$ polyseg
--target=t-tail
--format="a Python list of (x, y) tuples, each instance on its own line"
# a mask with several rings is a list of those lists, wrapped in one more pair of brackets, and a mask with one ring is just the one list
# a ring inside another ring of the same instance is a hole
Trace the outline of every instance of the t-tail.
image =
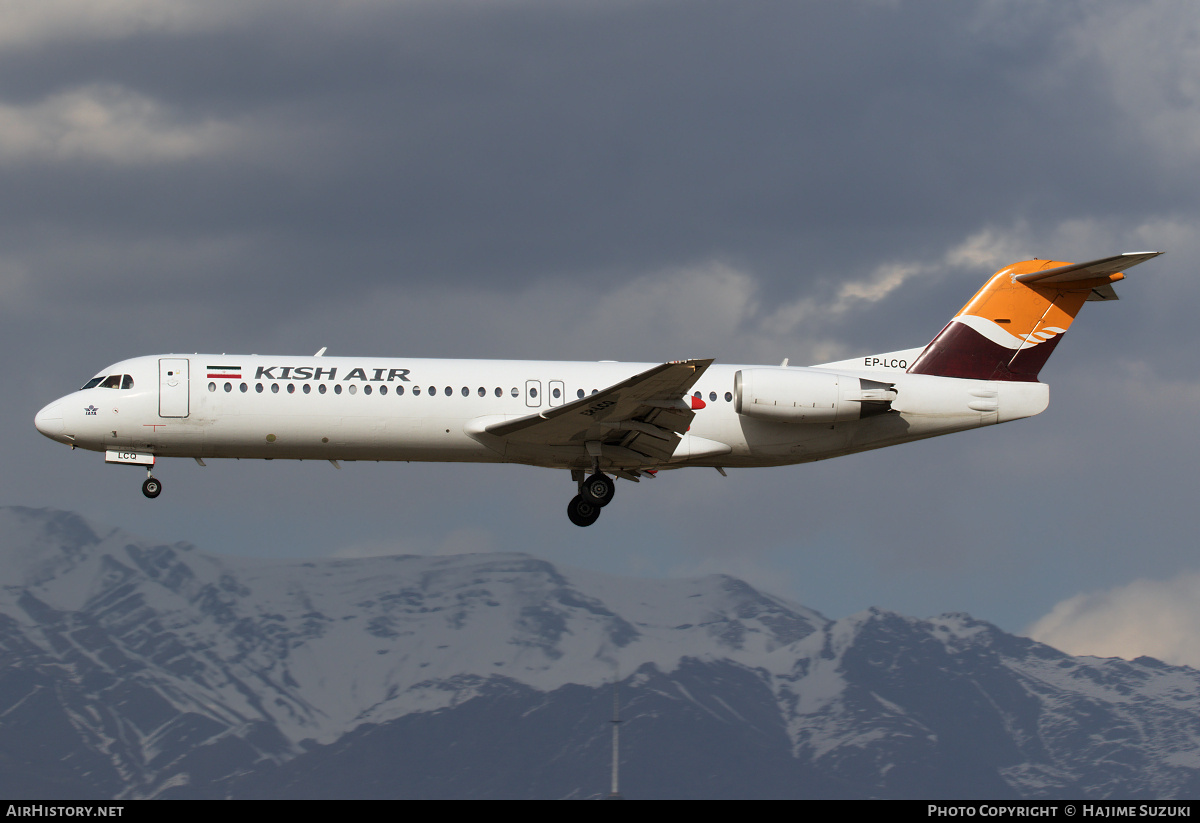
[(1124, 278), (1124, 270), (1157, 256), (1162, 252), (1139, 252), (1123, 254), (1080, 264), (1034, 259), (1014, 264), (998, 271), (941, 331), (908, 369), (908, 373), (984, 380), (1037, 382), (1037, 375), (1085, 302), (1117, 299), (1111, 285)]

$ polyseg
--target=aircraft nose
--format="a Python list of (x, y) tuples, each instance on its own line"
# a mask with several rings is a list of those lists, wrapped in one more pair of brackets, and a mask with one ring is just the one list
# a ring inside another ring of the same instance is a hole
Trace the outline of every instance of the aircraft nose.
[(48, 405), (38, 412), (35, 417), (35, 425), (39, 432), (48, 437), (54, 438), (57, 434), (61, 434), (64, 428), (61, 402), (57, 401)]

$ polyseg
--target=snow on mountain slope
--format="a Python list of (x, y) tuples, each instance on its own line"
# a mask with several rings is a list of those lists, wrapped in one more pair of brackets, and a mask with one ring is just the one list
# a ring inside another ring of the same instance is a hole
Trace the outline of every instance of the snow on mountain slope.
[[(1200, 672), (1157, 662), (1073, 657), (961, 614), (921, 620), (873, 609), (835, 621), (723, 575), (684, 580), (640, 580), (560, 568), (528, 555), (403, 556), (321, 561), (262, 561), (207, 554), (185, 544), (157, 545), (65, 512), (0, 507), (0, 778), (60, 796), (188, 796), (189, 791), (312, 792), (311, 796), (360, 796), (362, 778), (380, 758), (403, 757), (415, 786), (433, 796), (463, 796), (453, 768), (422, 774), (425, 764), (460, 762), (483, 739), (504, 746), (540, 729), (524, 753), (476, 755), (475, 768), (488, 771), (499, 757), (515, 757), (500, 793), (528, 772), (528, 796), (580, 796), (582, 783), (563, 765), (606, 744), (603, 692), (617, 673), (630, 711), (628, 731), (649, 756), (640, 766), (659, 788), (701, 773), (738, 775), (725, 797), (753, 784), (765, 796), (793, 796), (797, 789), (853, 796), (1099, 797), (1180, 796), (1200, 789)], [(688, 741), (688, 769), (666, 748), (668, 740)], [(665, 742), (650, 728), (670, 730)]]
[[(119, 531), (93, 527), (75, 514), (0, 508), (0, 612), (14, 616), (35, 637), (51, 615), (82, 614), (120, 642), (122, 650), (170, 674), (177, 698), (223, 722), (254, 718), (274, 723), (289, 740), (329, 741), (360, 722), (380, 722), (418, 710), (434, 710), (465, 699), (472, 691), (443, 685), (452, 678), (459, 684), (499, 675), (543, 691), (568, 683), (596, 686), (611, 680), (618, 668), (629, 671), (647, 663), (669, 672), (684, 658), (728, 658), (751, 668), (786, 671), (792, 665), (786, 647), (827, 623), (819, 614), (762, 594), (733, 578), (714, 576), (693, 580), (634, 580), (559, 569), (530, 556), (507, 554), (443, 557), (400, 556), (328, 561), (255, 561), (209, 555), (185, 545), (152, 546)], [(64, 634), (83, 654), (96, 654), (69, 632)]]

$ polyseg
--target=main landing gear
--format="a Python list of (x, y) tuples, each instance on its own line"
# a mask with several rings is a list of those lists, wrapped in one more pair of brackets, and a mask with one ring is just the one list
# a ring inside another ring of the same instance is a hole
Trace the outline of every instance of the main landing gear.
[(572, 523), (581, 527), (591, 526), (598, 519), (602, 508), (612, 501), (615, 494), (615, 480), (602, 472), (597, 471), (587, 478), (582, 480), (582, 471), (579, 470), (577, 479), (579, 492), (568, 504), (568, 516)]

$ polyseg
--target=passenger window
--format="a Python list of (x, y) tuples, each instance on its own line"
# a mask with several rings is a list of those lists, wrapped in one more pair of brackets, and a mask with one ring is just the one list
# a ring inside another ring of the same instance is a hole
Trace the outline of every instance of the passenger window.
[(278, 393), (279, 391), (279, 384), (273, 382), (271, 385), (271, 389), (272, 393)]
[(335, 384), (334, 389), (334, 393), (338, 395), (342, 394), (342, 386), (339, 384)]
[(561, 395), (560, 389), (556, 388), (554, 388), (552, 392), (553, 397), (558, 399)]
[(327, 391), (327, 386), (323, 383), (318, 385), (318, 392), (321, 394), (325, 394)]
[(395, 391), (396, 395), (399, 396), (404, 394), (404, 388), (401, 384), (395, 387)]
[(296, 393), (295, 392), (295, 384), (289, 383), (287, 386), (287, 393), (292, 394)]
[(724, 398), (726, 402), (730, 402), (734, 399), (732, 393), (727, 391), (724, 396)]
[(123, 375), (122, 378), (121, 389), (129, 389), (133, 388), (134, 383), (131, 375)]
[(485, 397), (486, 395), (486, 389), (483, 387), (479, 387), (477, 392), (479, 397)]
[(511, 390), (511, 396), (515, 398), (519, 397), (519, 392), (518, 388), (514, 387)]
[(714, 391), (710, 391), (709, 396), (710, 401), (716, 402), (718, 394)]
[(263, 384), (259, 383), (256, 383), (255, 389), (257, 393), (261, 393), (264, 391)]
[(444, 390), (444, 394), (448, 397), (452, 395), (452, 389), (450, 386), (446, 386)]
[(210, 382), (208, 385), (208, 389), (211, 393), (216, 391), (216, 386), (215, 382)]
[(437, 392), (436, 387), (432, 386), (428, 388), (428, 393), (431, 397), (432, 396), (436, 395)]
[(232, 391), (232, 385), (230, 382), (226, 382), (225, 384), (224, 382), (224, 390), (227, 394), (228, 393)]
[(503, 393), (501, 388), (500, 387), (496, 387), (494, 393), (497, 398), (503, 397)]
[(461, 394), (465, 397), (469, 396), (469, 390), (468, 388), (464, 386), (461, 390)]
[(307, 394), (311, 393), (311, 386), (307, 383), (303, 384), (302, 389), (303, 393)]
[(372, 387), (368, 384), (363, 387), (364, 394), (369, 395), (372, 393)]
[(420, 395), (421, 393), (421, 387), (419, 386), (416, 386), (412, 387), (412, 393), (415, 395)]
[(585, 393), (583, 389), (579, 389), (577, 392), (577, 398), (582, 399), (585, 395)]
[(385, 385), (381, 385), (379, 389), (381, 395), (386, 395), (388, 391), (388, 387)]
[(352, 384), (348, 386), (348, 392), (352, 395), (356, 394), (357, 392), (357, 387)]
[(248, 390), (248, 385), (244, 382), (240, 384), (240, 391), (245, 394)]

